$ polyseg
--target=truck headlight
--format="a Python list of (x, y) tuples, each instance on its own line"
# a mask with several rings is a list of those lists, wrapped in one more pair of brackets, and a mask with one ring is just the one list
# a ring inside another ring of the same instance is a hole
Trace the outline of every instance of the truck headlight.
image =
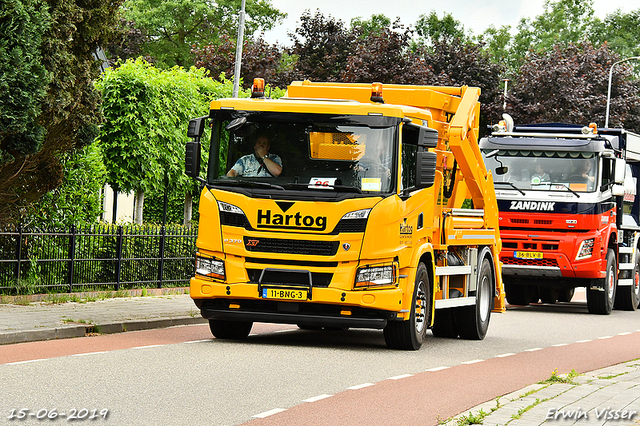
[(384, 263), (386, 264), (368, 265), (358, 269), (356, 275), (355, 288), (363, 288), (381, 286), (390, 286), (396, 284), (397, 274), (397, 268), (395, 263)]
[(576, 257), (576, 260), (579, 260), (588, 258), (592, 256), (593, 249), (594, 243), (594, 239), (588, 239), (582, 241), (579, 247), (578, 254)]
[(215, 257), (208, 257), (198, 254), (196, 256), (196, 275), (202, 276), (215, 279), (221, 280), (225, 280), (225, 266), (223, 260)]
[(219, 211), (223, 212), (245, 215), (243, 211), (238, 207), (234, 205), (220, 201), (216, 202), (218, 203)]
[(350, 212), (344, 215), (341, 219), (341, 220), (350, 219), (366, 219), (370, 213), (371, 209), (370, 208), (368, 209), (364, 209)]

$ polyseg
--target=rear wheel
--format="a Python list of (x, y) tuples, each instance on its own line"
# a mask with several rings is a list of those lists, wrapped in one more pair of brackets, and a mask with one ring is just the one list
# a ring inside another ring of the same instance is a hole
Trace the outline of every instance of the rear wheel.
[(488, 329), (492, 307), (493, 296), (495, 285), (490, 262), (486, 257), (482, 262), (476, 290), (476, 302), (474, 306), (459, 308), (456, 312), (456, 322), (461, 338), (472, 340), (482, 340), (485, 336)]
[(632, 285), (628, 286), (618, 287), (617, 290), (615, 307), (620, 309), (632, 311), (637, 310), (640, 300), (640, 258), (636, 260), (636, 261), (632, 276)]
[(568, 289), (562, 289), (559, 291), (558, 300), (560, 302), (569, 302), (571, 301), (573, 297), (575, 292), (575, 288), (572, 288)]
[(559, 293), (558, 289), (550, 287), (539, 287), (540, 300), (544, 303), (549, 304), (554, 304), (558, 301)]
[(421, 346), (425, 339), (426, 331), (429, 326), (432, 306), (431, 303), (431, 289), (425, 264), (420, 262), (417, 269), (410, 318), (404, 321), (392, 321), (388, 323), (384, 329), (385, 342), (389, 348), (407, 350), (418, 350)]
[(532, 302), (536, 303), (538, 299), (534, 300), (534, 296), (535, 288), (532, 286), (526, 285), (506, 284), (506, 282), (504, 286), (506, 295), (507, 302), (512, 305), (521, 305), (525, 306)]
[(251, 330), (253, 323), (251, 322), (228, 321), (222, 320), (216, 320), (210, 319), (209, 322), (210, 329), (214, 337), (221, 339), (233, 339), (238, 340), (247, 338)]
[(595, 314), (608, 315), (611, 313), (615, 297), (617, 278), (617, 265), (614, 249), (609, 249), (607, 253), (607, 259), (606, 274), (605, 278), (597, 280), (597, 288), (594, 289), (590, 288), (587, 289), (587, 302), (589, 313)]

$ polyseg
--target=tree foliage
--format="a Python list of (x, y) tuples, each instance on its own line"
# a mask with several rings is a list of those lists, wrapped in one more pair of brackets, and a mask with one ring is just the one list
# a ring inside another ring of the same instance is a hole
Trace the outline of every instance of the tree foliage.
[[(217, 43), (220, 33), (237, 34), (238, 21), (237, 20), (241, 7), (240, 0), (127, 0), (123, 9), (125, 18), (131, 21), (149, 37), (149, 41), (145, 44), (144, 53), (158, 60), (159, 66), (168, 67), (176, 65), (189, 67), (194, 64), (190, 53), (193, 46), (200, 47)], [(269, 30), (287, 16), (272, 6), (269, 0), (250, 0), (246, 2), (245, 33), (250, 36), (257, 31)]]
[[(30, 18), (40, 16), (46, 22), (45, 7), (48, 11), (49, 25), (33, 31), (42, 31), (42, 39), (34, 38), (35, 45), (28, 48), (34, 62), (40, 62), (48, 77), (45, 86), (23, 85), (22, 90), (31, 90), (34, 103), (29, 109), (28, 117), (36, 117), (35, 122), (42, 127), (43, 138), (39, 145), (31, 145), (30, 152), (12, 152), (13, 159), (0, 166), (0, 222), (19, 221), (25, 207), (59, 185), (62, 180), (61, 155), (65, 152), (83, 147), (91, 142), (102, 119), (99, 109), (99, 95), (93, 86), (93, 82), (99, 74), (99, 63), (93, 55), (97, 47), (107, 43), (111, 38), (120, 1), (104, 2), (100, 0), (49, 0), (45, 3), (33, 0), (21, 2), (32, 14), (10, 14), (17, 18), (13, 28), (25, 28), (34, 24)], [(25, 123), (27, 133), (36, 131), (39, 127)], [(10, 33), (4, 31), (0, 36), (4, 41)], [(5, 104), (7, 99), (3, 96), (0, 103)], [(19, 86), (13, 87), (12, 94), (16, 91)], [(6, 136), (2, 134), (2, 145)], [(43, 98), (42, 89), (47, 91)], [(19, 5), (16, 0), (11, 5)]]
[[(613, 62), (618, 60), (619, 56), (611, 52), (606, 44), (597, 48), (586, 42), (576, 44), (556, 45), (551, 50), (539, 53), (532, 52), (519, 70), (519, 74), (507, 98), (508, 104), (507, 112), (511, 114), (518, 123), (531, 123), (558, 122), (585, 125), (595, 121), (599, 126), (604, 126), (609, 70)], [(635, 132), (640, 131), (640, 81), (632, 78), (630, 65), (622, 64), (614, 68), (609, 123), (610, 127), (624, 127)]]
[(445, 12), (442, 19), (438, 18), (437, 13), (433, 10), (427, 15), (421, 14), (415, 25), (417, 34), (425, 44), (433, 44), (439, 41), (455, 39), (465, 39), (464, 27), (461, 22), (455, 19), (453, 15)]

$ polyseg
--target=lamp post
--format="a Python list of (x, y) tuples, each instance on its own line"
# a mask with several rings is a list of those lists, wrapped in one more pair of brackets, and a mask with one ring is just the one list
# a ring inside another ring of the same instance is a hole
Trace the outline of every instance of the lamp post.
[(610, 99), (611, 94), (612, 76), (614, 66), (620, 63), (625, 62), (631, 60), (640, 60), (640, 57), (635, 56), (620, 60), (612, 64), (609, 74), (608, 88), (607, 101), (606, 110), (605, 123), (604, 128), (608, 128), (609, 117)]
[(239, 84), (241, 67), (242, 51), (244, 32), (245, 10), (245, 6), (246, 0), (242, 0), (241, 5), (241, 10), (239, 16), (239, 24), (236, 51), (235, 63), (234, 70), (234, 80), (233, 93), (232, 97), (237, 98), (239, 94)]

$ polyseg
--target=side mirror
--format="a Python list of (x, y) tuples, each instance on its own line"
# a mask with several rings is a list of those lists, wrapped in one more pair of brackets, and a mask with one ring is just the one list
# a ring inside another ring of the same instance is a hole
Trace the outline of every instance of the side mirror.
[(611, 188), (611, 194), (614, 196), (624, 196), (625, 194), (624, 185), (614, 184)]
[(614, 167), (614, 183), (617, 184), (624, 184), (625, 172), (626, 165), (625, 160), (620, 158), (616, 158), (615, 160)]
[(435, 181), (436, 167), (437, 153), (430, 152), (426, 151), (420, 151), (416, 153), (416, 188), (422, 189), (432, 187)]
[(506, 166), (500, 166), (502, 167), (497, 167), (495, 170), (496, 175), (503, 175), (507, 173), (508, 173), (508, 167)]
[(199, 141), (203, 133), (206, 120), (209, 117), (207, 116), (196, 118), (190, 120), (187, 133), (188, 137), (194, 139), (195, 141)]
[(201, 145), (199, 142), (191, 141), (186, 144), (185, 163), (185, 174), (192, 178), (198, 178), (200, 170), (201, 150)]

